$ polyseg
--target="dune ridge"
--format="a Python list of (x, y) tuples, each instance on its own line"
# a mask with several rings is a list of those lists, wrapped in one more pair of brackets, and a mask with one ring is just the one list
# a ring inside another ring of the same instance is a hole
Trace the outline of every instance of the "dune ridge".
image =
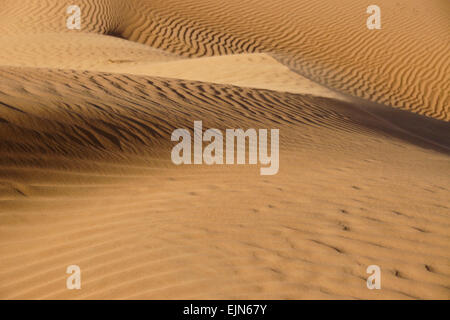
[[(281, 0), (273, 1), (248, 0), (244, 1), (232, 0), (222, 4), (209, 0), (189, 1), (169, 0), (98, 1), (84, 0), (79, 2), (82, 11), (87, 13), (82, 31), (113, 35), (144, 44), (184, 57), (198, 57), (228, 54), (264, 52), (277, 54), (285, 64), (309, 79), (351, 95), (448, 121), (450, 82), (447, 77), (450, 72), (448, 32), (448, 6), (437, 0), (425, 2), (419, 0), (409, 1), (407, 6), (385, 0), (378, 3), (383, 13), (383, 29), (374, 31), (365, 28), (367, 1), (355, 2), (351, 0), (322, 2)], [(32, 0), (29, 5), (34, 15), (24, 13), (25, 7), (18, 8), (15, 1), (6, 1), (6, 8), (2, 11), (0, 28), (1, 34), (20, 32), (70, 32), (65, 26), (63, 13), (70, 1), (40, 1)], [(19, 26), (15, 17), (19, 12), (27, 17)]]
[[(446, 178), (435, 173), (448, 169), (448, 157), (409, 143), (388, 125), (345, 102), (324, 98), (198, 82), (140, 76), (56, 70), (28, 69), (26, 79), (21, 76), (22, 68), (3, 68), (0, 97), (2, 109), (1, 124), (1, 236), (0, 293), (3, 298), (252, 298), (327, 298), (378, 297), (364, 287), (364, 264), (375, 259), (387, 269), (384, 298), (427, 298), (448, 296), (449, 270), (446, 266), (448, 247), (446, 206), (441, 206), (448, 191)], [(281, 146), (282, 172), (273, 178), (255, 179), (258, 171), (241, 168), (199, 168), (175, 169), (168, 159), (171, 131), (178, 127), (191, 128), (194, 119), (207, 119), (205, 126), (221, 128), (240, 126), (258, 127), (277, 126), (282, 132)], [(64, 289), (64, 266), (74, 261), (83, 266), (84, 288), (78, 294)], [(408, 197), (399, 198), (400, 181), (409, 181), (408, 194), (431, 190), (427, 202), (413, 201)], [(423, 167), (422, 174), (411, 181), (408, 167)], [(386, 171), (377, 178), (367, 173), (381, 168)], [(350, 196), (346, 201), (335, 199), (336, 192)], [(442, 126), (441, 143), (450, 146)], [(342, 150), (352, 151), (352, 161), (342, 154)], [(411, 115), (400, 111), (399, 117)], [(186, 205), (195, 210), (185, 212)], [(321, 196), (313, 196), (319, 189)]]

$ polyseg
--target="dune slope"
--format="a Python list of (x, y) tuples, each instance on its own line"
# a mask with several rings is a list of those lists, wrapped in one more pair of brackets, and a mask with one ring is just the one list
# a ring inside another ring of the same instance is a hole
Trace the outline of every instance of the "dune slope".
[[(1, 189), (0, 296), (6, 298), (443, 298), (449, 297), (448, 238), (448, 208), (445, 204), (449, 183), (448, 177), (441, 175), (450, 168), (445, 150), (423, 149), (423, 138), (416, 141), (380, 118), (383, 113), (371, 115), (351, 104), (330, 99), (182, 80), (75, 71), (35, 70), (15, 68), (1, 70)], [(194, 119), (204, 119), (204, 128), (275, 127), (281, 129), (280, 174), (262, 178), (257, 167), (176, 167), (170, 161), (170, 133), (176, 127), (192, 128)], [(383, 267), (383, 292), (368, 291), (365, 285), (365, 269), (371, 263)], [(83, 269), (83, 289), (75, 292), (65, 289), (65, 268), (73, 263)], [(433, 128), (433, 136), (422, 135), (449, 148), (444, 123), (415, 116), (423, 127)], [(398, 122), (409, 118), (410, 113), (397, 111)]]
[[(108, 0), (79, 0), (79, 5), (82, 11), (82, 31), (112, 35), (145, 44), (180, 56), (197, 57), (229, 54), (262, 52), (275, 54), (293, 70), (310, 79), (348, 94), (375, 102), (405, 109), (439, 119), (449, 120), (450, 64), (448, 34), (450, 17), (448, 3), (440, 0), (425, 1), (413, 0), (405, 4), (384, 0), (377, 2), (382, 11), (382, 30), (368, 30), (366, 26), (367, 8), (372, 3), (361, 0), (334, 0), (323, 2), (303, 0), (279, 0), (275, 1), (247, 0), (231, 0), (220, 4), (210, 0), (134, 0), (130, 1)], [(0, 14), (0, 38), (8, 35), (50, 32), (77, 33), (66, 28), (65, 20), (67, 16), (65, 10), (71, 1), (30, 0), (25, 7), (16, 1), (3, 0), (3, 8)]]

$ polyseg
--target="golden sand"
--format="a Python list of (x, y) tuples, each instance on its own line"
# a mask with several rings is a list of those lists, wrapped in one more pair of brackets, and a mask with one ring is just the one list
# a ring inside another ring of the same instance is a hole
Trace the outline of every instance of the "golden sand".
[[(449, 8), (446, 1), (376, 1), (382, 9), (382, 30), (368, 30), (365, 25), (367, 1), (243, 0), (214, 1), (210, 0), (77, 0), (83, 13), (82, 30), (66, 30), (66, 8), (72, 0), (28, 0), (26, 5), (15, 0), (0, 1), (0, 299), (312, 299), (450, 299), (450, 161), (449, 91), (450, 61), (448, 35)], [(171, 161), (171, 133), (178, 128), (191, 128), (195, 120), (202, 120), (205, 128), (276, 128), (280, 130), (280, 170), (276, 176), (260, 176), (258, 166), (175, 166)], [(82, 290), (66, 290), (66, 267), (77, 264), (82, 270)], [(368, 290), (366, 267), (379, 264), (382, 272), (382, 290)]]

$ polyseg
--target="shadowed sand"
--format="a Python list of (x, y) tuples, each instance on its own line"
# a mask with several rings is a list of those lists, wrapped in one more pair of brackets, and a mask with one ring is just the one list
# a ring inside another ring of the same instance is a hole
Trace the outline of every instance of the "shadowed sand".
[[(450, 298), (449, 202), (450, 132), (448, 105), (448, 52), (444, 38), (445, 16), (442, 1), (412, 1), (403, 8), (388, 1), (379, 1), (385, 13), (383, 35), (365, 34), (365, 1), (316, 2), (308, 1), (228, 1), (220, 6), (214, 1), (78, 1), (90, 18), (84, 18), (83, 32), (64, 31), (66, 1), (28, 1), (34, 15), (25, 13), (17, 1), (1, 1), (0, 24), (0, 211), (0, 299), (95, 299), (118, 298), (153, 299), (271, 299)], [(179, 128), (192, 129), (194, 120), (203, 120), (203, 128), (280, 128), (280, 172), (274, 176), (260, 176), (258, 166), (174, 166), (170, 160), (172, 130)], [(66, 266), (78, 264), (82, 271), (82, 290), (66, 290)], [(382, 268), (382, 290), (366, 289), (366, 267), (375, 264)], [(425, 17), (431, 17), (424, 30), (407, 31)], [(410, 46), (422, 46), (427, 32), (428, 56)], [(333, 10), (344, 13), (345, 19), (327, 20)]]

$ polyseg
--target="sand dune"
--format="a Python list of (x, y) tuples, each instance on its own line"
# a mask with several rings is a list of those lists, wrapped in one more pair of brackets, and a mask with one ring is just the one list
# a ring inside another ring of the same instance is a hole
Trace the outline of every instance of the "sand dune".
[[(344, 95), (316, 83), (292, 71), (286, 66), (266, 54), (244, 54), (192, 59), (183, 58), (155, 49), (113, 37), (96, 34), (61, 34), (56, 33), (27, 36), (13, 36), (0, 38), (6, 48), (0, 56), (0, 65), (11, 66), (83, 70), (166, 77), (207, 82), (281, 91), (295, 93), (302, 93), (346, 100)], [(14, 59), (9, 58), (17, 52)], [(43, 48), (42, 43), (47, 43)]]
[[(448, 208), (445, 204), (449, 179), (439, 174), (448, 170), (448, 157), (406, 142), (408, 138), (385, 123), (350, 104), (334, 100), (260, 90), (168, 79), (68, 71), (27, 70), (27, 80), (22, 77), (23, 69), (10, 68), (2, 70), (1, 97), (2, 109), (2, 232), (1, 293), (4, 298), (348, 298), (356, 297), (403, 298), (448, 297)], [(219, 128), (242, 126), (254, 127), (277, 126), (283, 133), (281, 157), (284, 166), (278, 176), (262, 179), (253, 168), (177, 168), (168, 161), (170, 134), (175, 127), (191, 127), (193, 119), (207, 119), (206, 125)], [(366, 263), (381, 264), (385, 271), (385, 288), (381, 296), (365, 289), (365, 267)], [(64, 266), (77, 262), (84, 270), (84, 289), (75, 294), (64, 288)], [(444, 145), (450, 145), (445, 134), (447, 127), (422, 118), (423, 127), (432, 126)], [(409, 174), (413, 169), (421, 172), (413, 177)], [(396, 117), (411, 116), (401, 111)], [(234, 104), (245, 99), (247, 105)]]
[[(65, 30), (65, 9), (71, 1), (29, 0), (26, 6), (16, 1), (2, 0), (0, 14), (0, 263), (0, 299), (312, 299), (450, 299), (449, 203), (450, 133), (448, 106), (448, 53), (446, 4), (438, 1), (411, 1), (404, 5), (382, 0), (383, 28), (372, 33), (365, 29), (365, 1), (218, 1), (140, 0), (128, 1), (78, 0), (85, 15), (82, 32)], [(205, 128), (278, 128), (280, 132), (280, 172), (274, 176), (260, 176), (258, 166), (175, 166), (171, 161), (171, 133), (178, 128), (192, 129), (194, 120), (202, 120)], [(82, 290), (66, 290), (66, 267), (75, 263), (82, 268)], [(366, 289), (366, 267), (374, 264), (382, 267), (382, 290)]]
[[(117, 0), (79, 0), (79, 4), (85, 15), (82, 31), (113, 35), (186, 57), (194, 57), (242, 53), (267, 52), (277, 54), (284, 63), (307, 78), (343, 92), (375, 102), (405, 109), (439, 119), (449, 120), (449, 101), (450, 83), (447, 76), (450, 72), (448, 32), (449, 11), (448, 5), (439, 0), (426, 1), (414, 0), (404, 4), (383, 0), (377, 3), (383, 10), (383, 30), (368, 30), (365, 25), (368, 1), (336, 0), (322, 2), (303, 0), (282, 0), (272, 1), (250, 0), (232, 0), (220, 4), (210, 0), (135, 0), (126, 2)], [(65, 8), (72, 3), (68, 1), (36, 0), (29, 1), (26, 7), (16, 1), (6, 0), (0, 16), (0, 35), (21, 33), (54, 32), (70, 33), (65, 26)]]
[(349, 99), (346, 96), (316, 83), (292, 71), (286, 66), (280, 63), (272, 57), (266, 54), (239, 54), (235, 55), (230, 55), (193, 59), (184, 59), (161, 63), (119, 64), (109, 67), (108, 71), (173, 78), (223, 84), (229, 84), (237, 86), (272, 90), (284, 92), (310, 94), (318, 96), (333, 98), (343, 100)]

